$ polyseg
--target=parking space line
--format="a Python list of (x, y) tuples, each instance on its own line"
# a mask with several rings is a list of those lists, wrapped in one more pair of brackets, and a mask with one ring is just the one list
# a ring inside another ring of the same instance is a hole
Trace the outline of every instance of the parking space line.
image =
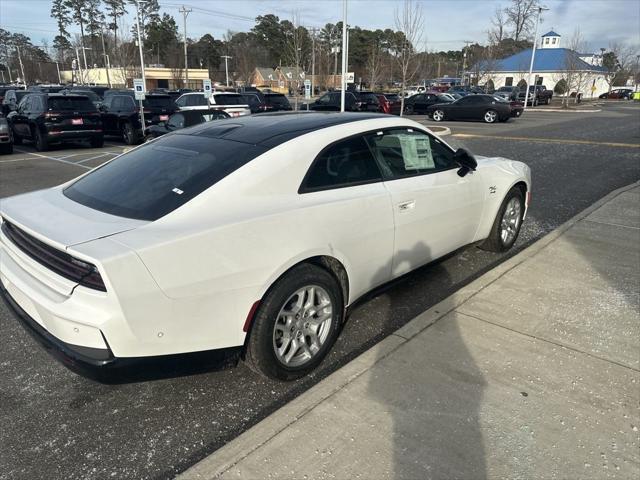
[(86, 162), (100, 158), (110, 153), (111, 152), (107, 152), (85, 159), (84, 159), (74, 163), (74, 164), (79, 165), (80, 165)]
[(36, 156), (36, 157), (54, 161), (87, 169), (92, 169), (92, 167), (88, 167), (84, 165), (80, 165), (70, 161), (65, 160), (36, 153), (21, 151), (21, 153), (24, 153), (30, 155)]
[(16, 159), (10, 159), (0, 160), (0, 163), (10, 163), (15, 162), (32, 160), (36, 160), (36, 158), (18, 158)]
[(551, 138), (529, 137), (508, 136), (486, 135), (459, 133), (451, 136), (458, 138), (483, 138), (504, 140), (537, 142), (567, 144), (576, 144), (591, 145), (615, 147), (626, 148), (640, 148), (640, 144), (609, 142), (602, 142), (585, 140), (571, 139), (555, 139)]

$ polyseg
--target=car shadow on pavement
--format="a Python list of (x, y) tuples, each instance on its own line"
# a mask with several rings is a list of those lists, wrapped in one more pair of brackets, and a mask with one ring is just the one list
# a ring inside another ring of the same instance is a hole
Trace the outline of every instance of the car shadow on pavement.
[[(402, 355), (392, 355), (379, 361), (368, 374), (368, 383), (365, 396), (369, 405), (361, 405), (362, 410), (368, 410), (367, 419), (375, 418), (376, 429), (370, 438), (359, 438), (360, 442), (371, 443), (369, 449), (376, 452), (377, 461), (370, 462), (371, 467), (364, 466), (363, 475), (372, 478), (414, 479), (419, 478), (486, 478), (485, 453), (478, 412), (482, 401), (485, 382), (482, 372), (470, 354), (454, 318), (444, 317), (426, 330), (429, 334), (418, 334), (400, 347), (403, 351)], [(439, 261), (428, 265), (428, 278), (421, 278), (419, 289), (414, 285), (411, 290), (428, 296), (431, 283), (435, 279), (444, 287), (449, 287), (452, 281), (443, 262)], [(420, 241), (412, 250), (397, 253), (395, 260), (396, 264), (410, 263), (417, 258), (430, 258), (430, 249)], [(391, 292), (387, 296), (388, 319), (394, 310), (406, 308), (404, 295)], [(410, 264), (411, 270), (419, 266)]]

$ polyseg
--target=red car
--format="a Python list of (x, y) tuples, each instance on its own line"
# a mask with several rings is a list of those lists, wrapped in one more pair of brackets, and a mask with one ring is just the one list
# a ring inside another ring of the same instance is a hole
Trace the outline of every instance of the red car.
[(401, 108), (401, 100), (397, 94), (393, 93), (375, 93), (379, 101), (380, 107), (379, 111), (383, 113), (390, 114), (399, 115)]

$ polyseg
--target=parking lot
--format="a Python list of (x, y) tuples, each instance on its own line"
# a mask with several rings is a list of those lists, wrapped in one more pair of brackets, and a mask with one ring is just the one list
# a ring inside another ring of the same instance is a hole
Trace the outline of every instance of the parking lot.
[[(98, 384), (73, 374), (43, 351), (14, 320), (3, 304), (0, 308), (0, 410), (1, 433), (0, 479), (33, 479), (44, 471), (57, 478), (170, 478), (210, 453), (431, 306), (550, 231), (614, 189), (640, 180), (640, 105), (626, 102), (605, 104), (598, 113), (561, 113), (534, 111), (508, 123), (491, 125), (478, 122), (443, 122), (453, 133), (444, 138), (454, 146), (464, 146), (479, 155), (506, 157), (524, 161), (531, 167), (533, 176), (532, 205), (515, 248), (507, 255), (495, 255), (470, 246), (412, 273), (364, 299), (354, 309), (336, 345), (320, 370), (301, 381), (285, 384), (261, 378), (240, 364), (236, 367), (161, 380), (113, 385)], [(0, 197), (60, 184), (97, 166), (121, 153), (125, 146), (120, 141), (108, 138), (103, 149), (91, 149), (84, 146), (57, 148), (42, 155), (29, 144), (16, 147), (14, 155), (0, 156)], [(414, 117), (428, 126), (436, 124), (421, 117)]]

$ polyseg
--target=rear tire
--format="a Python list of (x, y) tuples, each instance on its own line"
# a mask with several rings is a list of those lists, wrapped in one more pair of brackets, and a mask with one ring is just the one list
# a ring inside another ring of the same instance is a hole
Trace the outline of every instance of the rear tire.
[(102, 148), (104, 145), (104, 138), (105, 137), (101, 136), (99, 137), (95, 137), (91, 138), (90, 143), (91, 147), (94, 148)]
[(245, 362), (252, 370), (266, 377), (287, 381), (299, 378), (307, 374), (317, 367), (330, 350), (338, 336), (343, 317), (344, 303), (340, 286), (334, 277), (324, 269), (310, 264), (301, 264), (294, 267), (277, 281), (263, 298), (255, 315), (246, 345)]
[(443, 121), (445, 118), (445, 112), (439, 109), (435, 109), (432, 115), (432, 119), (437, 122)]
[(13, 152), (13, 144), (11, 143), (7, 143), (9, 144), (4, 144), (0, 145), (0, 154), (12, 154)]
[(48, 141), (45, 135), (43, 135), (39, 128), (35, 127), (35, 147), (37, 151), (47, 151), (49, 148)]
[(513, 187), (506, 195), (499, 209), (488, 237), (479, 247), (484, 250), (495, 252), (504, 252), (510, 249), (517, 239), (522, 224), (522, 220), (524, 213), (524, 199), (522, 191), (518, 187)]

